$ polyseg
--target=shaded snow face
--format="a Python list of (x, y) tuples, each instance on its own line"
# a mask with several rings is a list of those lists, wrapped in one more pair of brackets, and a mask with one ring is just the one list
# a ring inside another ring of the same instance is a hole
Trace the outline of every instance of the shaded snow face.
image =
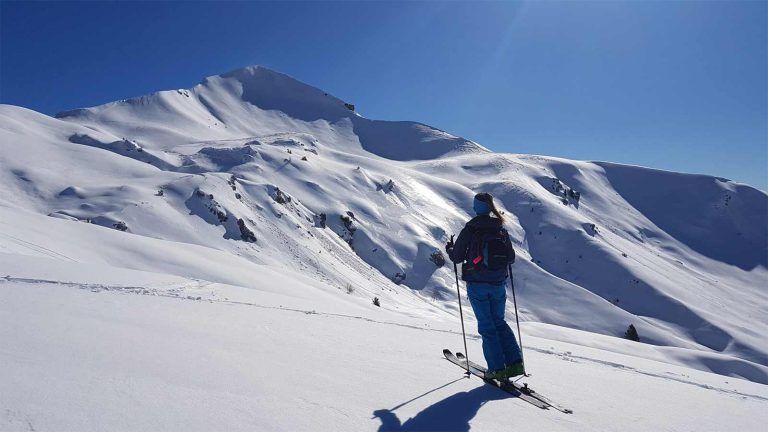
[(765, 222), (768, 211), (768, 204), (763, 193), (751, 187), (732, 183), (724, 179), (707, 176), (691, 176), (682, 182), (677, 173), (611, 164), (601, 164), (615, 189), (628, 202), (659, 228), (698, 253), (714, 260), (736, 266), (746, 271), (768, 267), (768, 226)]
[(766, 195), (750, 187), (708, 177), (662, 172), (641, 168), (520, 155), (493, 154), (474, 143), (419, 123), (370, 121), (350, 111), (343, 101), (286, 76), (259, 67), (208, 78), (194, 89), (166, 92), (67, 113), (56, 119), (16, 107), (0, 106), (0, 159), (2, 163), (0, 204), (66, 220), (89, 222), (132, 235), (206, 247), (318, 281), (369, 303), (375, 295), (383, 306), (422, 316), (456, 312), (453, 267), (440, 258), (444, 243), (472, 217), (472, 197), (480, 191), (491, 192), (508, 219), (507, 226), (519, 255), (514, 270), (521, 320), (549, 323), (622, 338), (631, 323), (643, 342), (723, 354), (740, 367), (716, 361), (701, 367), (758, 379), (768, 363), (761, 336), (767, 333), (765, 302), (744, 299), (763, 299), (766, 278)]

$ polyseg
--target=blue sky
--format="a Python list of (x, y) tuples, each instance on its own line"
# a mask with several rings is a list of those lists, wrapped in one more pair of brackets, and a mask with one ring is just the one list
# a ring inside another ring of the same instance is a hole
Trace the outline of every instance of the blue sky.
[(768, 191), (768, 3), (763, 1), (555, 2), (284, 3), (83, 2), (77, 3), (0, 2), (0, 101), (52, 114), (65, 109), (94, 105), (160, 90), (193, 86), (204, 77), (255, 63), (281, 71), (351, 102), (368, 118), (419, 121), (477, 141), (493, 150), (618, 162), (727, 177)]

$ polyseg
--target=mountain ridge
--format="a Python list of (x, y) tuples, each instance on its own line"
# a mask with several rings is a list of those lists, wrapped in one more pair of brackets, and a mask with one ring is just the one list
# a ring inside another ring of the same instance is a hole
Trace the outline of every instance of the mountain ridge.
[[(487, 148), (419, 122), (371, 120), (364, 118), (352, 110), (353, 106), (319, 89), (301, 82), (287, 75), (259, 66), (249, 66), (218, 75), (209, 76), (190, 89), (167, 90), (92, 107), (59, 112), (55, 117), (64, 120), (93, 125), (114, 122), (117, 117), (123, 123), (142, 123), (144, 127), (162, 131), (162, 123), (183, 122), (185, 131), (196, 131), (197, 135), (210, 140), (252, 136), (265, 129), (277, 132), (297, 127), (294, 118), (310, 124), (318, 123), (313, 129), (331, 136), (330, 141), (346, 141), (344, 151), (352, 151), (357, 146), (385, 158), (396, 159), (404, 154), (409, 158), (431, 159), (456, 152), (488, 152)], [(136, 128), (112, 127), (112, 135), (142, 135)], [(252, 123), (254, 115), (262, 117), (260, 123), (255, 128)], [(172, 138), (182, 140), (185, 134), (174, 131)], [(267, 123), (281, 123), (282, 128), (270, 128)], [(356, 141), (344, 136), (347, 132), (356, 136)], [(341, 129), (341, 133), (334, 133), (334, 126)], [(391, 147), (393, 142), (401, 143), (396, 148)]]
[[(141, 236), (208, 247), (297, 274), (309, 274), (340, 290), (353, 287), (353, 297), (363, 302), (374, 296), (408, 314), (435, 316), (456, 314), (454, 278), (449, 266), (441, 265), (442, 245), (472, 215), (471, 196), (480, 190), (492, 192), (509, 218), (508, 227), (519, 256), (515, 269), (521, 318), (619, 337), (633, 323), (645, 343), (687, 349), (686, 365), (768, 384), (768, 359), (760, 341), (768, 326), (757, 318), (767, 312), (762, 283), (768, 274), (766, 258), (760, 247), (766, 238), (765, 218), (768, 194), (710, 176), (690, 175), (614, 164), (491, 152), (475, 143), (415, 122), (385, 122), (365, 119), (344, 106), (343, 101), (279, 73), (248, 67), (208, 78), (192, 89), (167, 91), (97, 107), (66, 112), (57, 119), (7, 106), (0, 107), (0, 158), (3, 162), (1, 204), (71, 221), (83, 221)], [(41, 165), (41, 159), (58, 168), (52, 171)]]

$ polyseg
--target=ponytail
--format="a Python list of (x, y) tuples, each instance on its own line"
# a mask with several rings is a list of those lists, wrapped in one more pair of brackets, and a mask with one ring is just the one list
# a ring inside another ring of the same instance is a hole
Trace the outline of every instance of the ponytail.
[(502, 213), (497, 209), (493, 203), (490, 205), (492, 213), (503, 223), (507, 221), (506, 220)]

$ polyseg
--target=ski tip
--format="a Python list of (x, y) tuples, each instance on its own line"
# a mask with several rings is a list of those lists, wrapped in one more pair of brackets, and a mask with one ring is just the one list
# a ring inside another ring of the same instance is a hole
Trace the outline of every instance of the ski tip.
[(443, 349), (443, 352), (444, 356), (451, 356), (454, 354), (448, 349)]

